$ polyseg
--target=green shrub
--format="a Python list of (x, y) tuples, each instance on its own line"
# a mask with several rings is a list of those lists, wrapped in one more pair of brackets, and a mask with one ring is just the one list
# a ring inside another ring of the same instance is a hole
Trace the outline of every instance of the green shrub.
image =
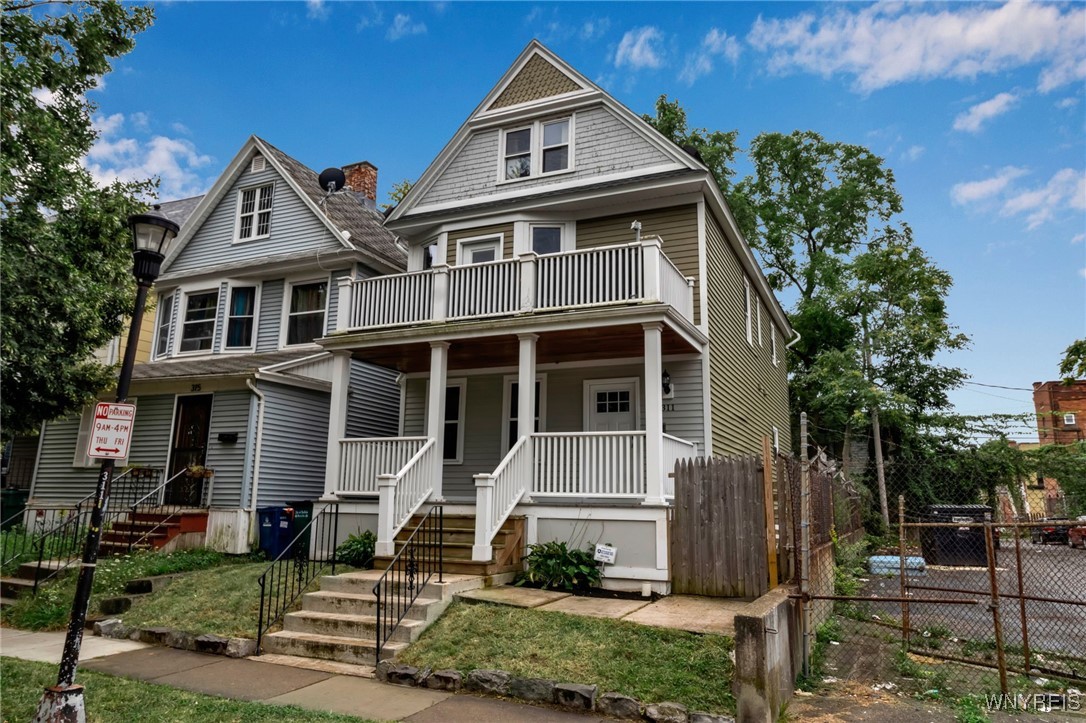
[(372, 531), (367, 530), (359, 534), (352, 534), (336, 550), (336, 561), (360, 569), (368, 569), (372, 567), (375, 549), (376, 537)]
[(529, 545), (529, 553), (525, 558), (528, 568), (518, 576), (517, 585), (531, 584), (545, 588), (582, 592), (591, 587), (599, 584), (601, 575), (592, 550), (570, 549), (565, 542), (551, 542)]

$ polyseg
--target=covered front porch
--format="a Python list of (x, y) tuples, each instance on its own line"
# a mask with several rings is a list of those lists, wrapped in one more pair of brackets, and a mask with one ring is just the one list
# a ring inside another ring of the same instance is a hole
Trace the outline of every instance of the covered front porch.
[(394, 438), (347, 438), (336, 415), (348, 388), (341, 372), (334, 376), (325, 499), (377, 502), (377, 554), (392, 554), (396, 534), (424, 504), (441, 502), (475, 510), (474, 561), (491, 560), (493, 539), (511, 513), (524, 514), (526, 506), (635, 510), (666, 507), (674, 491), (669, 474), (676, 459), (700, 455), (704, 441), (703, 344), (695, 328), (673, 324), (666, 311), (640, 309), (636, 318), (578, 319), (579, 327), (508, 329), (492, 324), (471, 338), (409, 339), (336, 353), (340, 370), (352, 356), (399, 369), (402, 374), (401, 435)]

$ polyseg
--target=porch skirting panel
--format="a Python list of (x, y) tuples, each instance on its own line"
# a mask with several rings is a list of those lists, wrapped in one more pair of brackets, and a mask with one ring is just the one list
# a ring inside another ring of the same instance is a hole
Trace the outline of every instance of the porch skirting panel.
[(243, 509), (221, 509), (211, 508), (208, 514), (206, 541), (207, 547), (228, 554), (247, 554), (250, 550), (250, 517), (249, 512)]

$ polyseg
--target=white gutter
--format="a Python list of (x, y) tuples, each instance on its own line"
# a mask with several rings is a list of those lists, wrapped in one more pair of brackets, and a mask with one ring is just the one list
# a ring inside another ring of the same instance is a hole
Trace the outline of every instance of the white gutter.
[(252, 470), (251, 490), (249, 511), (250, 521), (249, 538), (259, 540), (257, 514), (256, 508), (258, 497), (260, 463), (261, 453), (263, 425), (264, 421), (265, 395), (253, 383), (252, 379), (246, 379), (246, 384), (257, 398), (258, 402), (256, 437)]

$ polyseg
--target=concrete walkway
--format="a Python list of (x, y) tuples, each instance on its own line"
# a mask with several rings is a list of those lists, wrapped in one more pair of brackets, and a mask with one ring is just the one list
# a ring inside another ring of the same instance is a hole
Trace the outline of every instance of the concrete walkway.
[[(294, 706), (317, 711), (329, 711), (380, 721), (404, 720), (414, 723), (476, 723), (480, 721), (513, 720), (529, 723), (593, 723), (607, 719), (496, 699), (389, 685), (366, 678), (268, 663), (255, 659), (235, 659), (131, 642), (94, 637), (88, 634), (82, 643), (80, 668), (225, 698)], [(0, 655), (59, 664), (64, 633), (35, 633), (0, 627)], [(18, 685), (18, 681), (4, 680), (5, 687)]]
[(587, 616), (625, 620), (643, 625), (683, 630), (698, 633), (710, 633), (734, 636), (734, 620), (750, 603), (742, 600), (684, 595), (669, 595), (654, 602), (649, 599), (636, 600), (573, 596), (567, 593), (504, 585), (460, 592), (457, 597), (466, 600)]

